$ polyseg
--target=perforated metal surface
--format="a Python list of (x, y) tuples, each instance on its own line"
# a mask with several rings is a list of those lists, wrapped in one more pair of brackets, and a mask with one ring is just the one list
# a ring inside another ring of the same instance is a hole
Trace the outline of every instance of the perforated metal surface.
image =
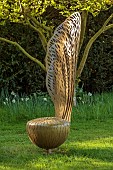
[(76, 74), (77, 59), (78, 53), (79, 42), (80, 36), (81, 20), (80, 13), (76, 12), (73, 14), (65, 20), (62, 24), (58, 26), (54, 33), (54, 34), (48, 43), (47, 49), (46, 64), (47, 74), (46, 79), (46, 83), (48, 91), (51, 97), (55, 107), (55, 117), (47, 118), (41, 118), (29, 121), (27, 124), (27, 131), (30, 138), (33, 143), (42, 148), (49, 149), (55, 148), (59, 146), (63, 143), (64, 143), (67, 138), (70, 128), (71, 113), (72, 109), (74, 90), (74, 86)]
[(73, 101), (74, 90), (74, 86), (76, 74), (77, 59), (80, 35), (81, 23), (81, 18), (79, 13), (77, 11), (65, 20), (62, 24), (57, 27), (54, 33), (54, 34), (48, 43), (47, 49), (46, 64), (47, 71), (46, 82), (47, 87), (49, 94), (51, 97), (53, 102), (54, 102), (56, 117), (59, 117), (64, 119), (70, 121)]

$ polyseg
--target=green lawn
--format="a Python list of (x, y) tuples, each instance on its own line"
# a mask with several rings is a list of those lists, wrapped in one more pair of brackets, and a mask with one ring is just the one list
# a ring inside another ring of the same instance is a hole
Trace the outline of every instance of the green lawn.
[(52, 154), (48, 155), (41, 149), (32, 144), (28, 138), (27, 134), (25, 129), (26, 123), (1, 123), (0, 128), (0, 170), (57, 170), (90, 170), (88, 169), (95, 170), (113, 170), (113, 118), (102, 121), (90, 120), (89, 121), (73, 120), (70, 134), (67, 141), (63, 145), (58, 148), (54, 150)]

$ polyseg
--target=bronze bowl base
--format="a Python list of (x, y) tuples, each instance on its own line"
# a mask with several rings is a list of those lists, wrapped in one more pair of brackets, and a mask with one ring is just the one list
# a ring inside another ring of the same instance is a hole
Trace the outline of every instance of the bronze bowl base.
[(49, 153), (50, 149), (56, 148), (62, 144), (64, 143), (68, 136), (70, 129), (70, 122), (64, 120), (60, 118), (54, 117), (45, 117), (43, 118), (39, 118), (28, 121), (26, 127), (27, 132), (29, 137), (32, 142), (33, 143), (39, 147), (42, 148), (46, 149)]

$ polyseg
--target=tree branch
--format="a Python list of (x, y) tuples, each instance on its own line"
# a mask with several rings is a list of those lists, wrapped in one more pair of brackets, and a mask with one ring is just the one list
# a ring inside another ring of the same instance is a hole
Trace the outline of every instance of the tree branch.
[(97, 38), (105, 31), (113, 27), (113, 24), (109, 24), (107, 27), (106, 25), (110, 20), (113, 16), (113, 13), (105, 22), (104, 24), (98, 32), (91, 38), (86, 46), (85, 50), (84, 51), (83, 56), (77, 71), (77, 79), (80, 77), (84, 67), (86, 60), (88, 56), (89, 51), (92, 45)]
[(19, 0), (20, 10), (21, 13), (24, 13), (24, 9), (21, 3), (21, 0)]
[(84, 37), (86, 29), (86, 25), (87, 21), (88, 11), (82, 11), (81, 20), (81, 31), (80, 38), (79, 51), (80, 52), (84, 39)]
[(19, 50), (23, 52), (26, 56), (36, 63), (45, 71), (46, 71), (46, 69), (44, 65), (37, 59), (33, 57), (28, 53), (16, 42), (14, 42), (10, 40), (8, 40), (4, 38), (0, 37), (0, 41), (4, 41), (8, 43), (12, 44), (17, 47), (18, 47)]
[(113, 14), (111, 14), (108, 19), (104, 22), (103, 27), (105, 27), (113, 17)]
[[(20, 10), (20, 11), (24, 16), (27, 23), (28, 21), (29, 26), (34, 29), (34, 30), (38, 32), (40, 40), (41, 40), (43, 47), (46, 53), (47, 43), (47, 41), (45, 36), (43, 32), (45, 32), (43, 31), (49, 32), (50, 37), (52, 35), (52, 31), (51, 28), (44, 25), (37, 21), (37, 19), (35, 17), (31, 16), (29, 12), (27, 11), (29, 10), (26, 11), (21, 3), (21, 0), (19, 0)], [(30, 21), (33, 23), (32, 25), (30, 22)]]
[(37, 21), (37, 19), (35, 17), (31, 16), (29, 14), (27, 15), (28, 17), (29, 18), (39, 27), (47, 31), (51, 32), (52, 31), (50, 27), (44, 25)]
[(38, 32), (40, 39), (42, 43), (43, 47), (46, 53), (47, 47), (47, 41), (45, 37), (45, 36), (39, 28), (37, 28), (34, 26), (28, 21), (27, 21), (29, 26), (33, 29)]
[(105, 31), (113, 27), (113, 24), (109, 24), (109, 25), (105, 27), (104, 31)]

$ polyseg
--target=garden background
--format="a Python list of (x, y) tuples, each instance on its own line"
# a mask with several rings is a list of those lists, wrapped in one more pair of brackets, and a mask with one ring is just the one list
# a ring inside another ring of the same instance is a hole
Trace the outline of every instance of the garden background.
[[(73, 106), (71, 126), (71, 130), (67, 141), (61, 146), (55, 149), (52, 154), (48, 155), (41, 149), (31, 143), (26, 132), (26, 125), (27, 121), (36, 118), (50, 116), (54, 116), (54, 107), (49, 96), (48, 96), (45, 84), (46, 73), (39, 65), (31, 60), (26, 56), (16, 47), (3, 41), (0, 41), (0, 88), (1, 92), (0, 101), (0, 170), (26, 170), (30, 169), (35, 170), (76, 170), (81, 170), (85, 169), (90, 170), (113, 170), (113, 29), (109, 29), (100, 35), (97, 40), (92, 44), (84, 69), (80, 78), (79, 87), (77, 87), (77, 100), (76, 107)], [(30, 54), (40, 60), (45, 65), (45, 52), (37, 32), (32, 29), (27, 25), (20, 22), (12, 22), (2, 18), (0, 28), (0, 36), (18, 43)], [(94, 1), (96, 4), (89, 0), (85, 3), (93, 5), (97, 4), (98, 8), (93, 9), (98, 12), (99, 8), (102, 11), (95, 17), (89, 12), (84, 42), (79, 57), (79, 62), (83, 53), (85, 46), (90, 38), (100, 29), (106, 20), (113, 12), (113, 7), (103, 11), (100, 4), (103, 4), (104, 0), (100, 1)], [(64, 21), (66, 17), (61, 13), (65, 7), (65, 6), (60, 5), (61, 11), (57, 8), (48, 5), (48, 8), (40, 15), (43, 19), (42, 24), (46, 20), (48, 25), (52, 22), (54, 28)], [(12, 12), (17, 1), (5, 0), (3, 11), (9, 17), (7, 14), (7, 7), (11, 14), (11, 9), (8, 7), (12, 5)], [(64, 2), (68, 3), (68, 7), (70, 8), (70, 2), (61, 0), (61, 4)], [(71, 0), (72, 4), (75, 2), (85, 2), (83, 1)], [(32, 1), (36, 3), (39, 2), (43, 3), (48, 1)], [(19, 2), (33, 2), (28, 0), (21, 1)], [(15, 19), (15, 12), (18, 9), (15, 9), (13, 19)], [(51, 0), (51, 2), (59, 2), (56, 0)], [(106, 2), (112, 2), (112, 0), (106, 0)], [(8, 1), (9, 6), (5, 5)], [(113, 19), (109, 21), (112, 23)]]
[[(4, 42), (0, 42), (0, 70), (1, 74), (0, 83), (0, 89), (6, 90), (9, 92), (13, 91), (17, 93), (21, 94), (25, 93), (27, 95), (41, 91), (44, 92), (46, 91), (45, 80), (46, 73), (34, 62), (29, 59), (12, 44), (8, 44)], [(113, 89), (113, 33), (113, 29), (109, 29), (109, 30), (100, 35), (98, 39), (94, 43), (91, 48), (83, 71), (81, 76), (79, 86), (83, 88), (85, 91), (93, 93), (97, 92), (100, 93), (105, 91), (109, 91)], [(42, 45), (37, 33), (27, 25), (23, 25), (22, 23), (17, 23), (11, 22), (7, 20), (4, 25), (0, 26), (0, 35), (5, 38), (10, 39), (19, 43), (29, 53), (33, 56), (37, 58), (45, 65), (44, 57), (45, 59), (45, 51), (43, 50)], [(85, 46), (88, 41), (101, 27), (113, 11), (113, 7), (106, 11), (101, 12), (95, 17), (90, 14), (89, 13), (88, 18), (86, 30), (84, 42), (83, 46), (79, 55), (80, 60)], [(58, 10), (51, 7), (44, 12), (42, 17), (45, 18), (49, 23), (53, 18), (54, 27), (58, 26), (62, 22), (63, 22), (65, 18)]]

